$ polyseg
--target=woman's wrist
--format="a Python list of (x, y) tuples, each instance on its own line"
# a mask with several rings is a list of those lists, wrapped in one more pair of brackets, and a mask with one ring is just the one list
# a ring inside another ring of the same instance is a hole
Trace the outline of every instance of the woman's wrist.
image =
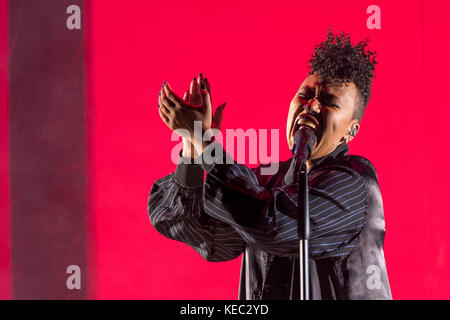
[(183, 157), (188, 158), (194, 159), (198, 157), (197, 153), (190, 141), (189, 141), (185, 138), (183, 138), (183, 144), (182, 155)]

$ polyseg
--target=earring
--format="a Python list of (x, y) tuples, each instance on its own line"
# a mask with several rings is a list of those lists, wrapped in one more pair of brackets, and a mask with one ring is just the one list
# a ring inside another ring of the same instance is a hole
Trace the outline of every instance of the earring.
[(349, 133), (350, 136), (355, 137), (357, 133), (358, 130), (357, 129), (356, 125), (354, 125)]

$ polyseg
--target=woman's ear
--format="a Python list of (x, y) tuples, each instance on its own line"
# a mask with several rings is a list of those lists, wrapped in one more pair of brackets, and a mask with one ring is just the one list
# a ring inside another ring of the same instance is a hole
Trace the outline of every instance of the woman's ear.
[(343, 138), (343, 140), (347, 143), (351, 141), (357, 134), (359, 132), (360, 126), (359, 122), (357, 121), (355, 121), (350, 128), (348, 132)]

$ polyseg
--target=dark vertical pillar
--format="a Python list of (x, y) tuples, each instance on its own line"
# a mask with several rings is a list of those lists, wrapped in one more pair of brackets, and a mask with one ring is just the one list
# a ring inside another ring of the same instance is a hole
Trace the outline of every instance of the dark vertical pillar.
[[(9, 122), (10, 128), (10, 182), (12, 297), (16, 299), (83, 299), (87, 297), (86, 218), (86, 183), (84, 53), (83, 12), (81, 18), (81, 30), (69, 30), (66, 25), (67, 9), (70, 5), (78, 5), (83, 11), (83, 1), (77, 0), (9, 0), (9, 34), (10, 64), (9, 68), (10, 102)], [(81, 271), (81, 289), (69, 290), (65, 283), (69, 275), (65, 272), (69, 265), (77, 265)]]
[(0, 299), (11, 299), (10, 290), (10, 224), (9, 193), (9, 141), (8, 114), (9, 110), (8, 95), (8, 9), (8, 0), (0, 0), (0, 223)]

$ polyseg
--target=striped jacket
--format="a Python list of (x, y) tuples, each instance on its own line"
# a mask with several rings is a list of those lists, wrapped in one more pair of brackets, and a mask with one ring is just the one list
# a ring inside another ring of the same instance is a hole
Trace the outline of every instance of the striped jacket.
[[(299, 294), (298, 277), (297, 186), (293, 182), (293, 172), (292, 159), (279, 163), (279, 172), (270, 176), (261, 174), (262, 165), (252, 170), (241, 164), (226, 162), (227, 155), (219, 144), (215, 143), (207, 148), (216, 148), (216, 158), (223, 157), (221, 164), (218, 160), (211, 164), (185, 164), (181, 160), (174, 173), (156, 181), (153, 186), (148, 201), (148, 211), (151, 223), (157, 231), (166, 237), (186, 243), (208, 261), (226, 261), (238, 257), (243, 252), (239, 295), (239, 299), (297, 299)], [(343, 143), (332, 153), (316, 162), (308, 176), (311, 225), (310, 246), (310, 283), (312, 299), (391, 299), (383, 252), (384, 222), (381, 198), (374, 168), (365, 158), (347, 155), (348, 145)], [(207, 174), (204, 181), (204, 170)]]

